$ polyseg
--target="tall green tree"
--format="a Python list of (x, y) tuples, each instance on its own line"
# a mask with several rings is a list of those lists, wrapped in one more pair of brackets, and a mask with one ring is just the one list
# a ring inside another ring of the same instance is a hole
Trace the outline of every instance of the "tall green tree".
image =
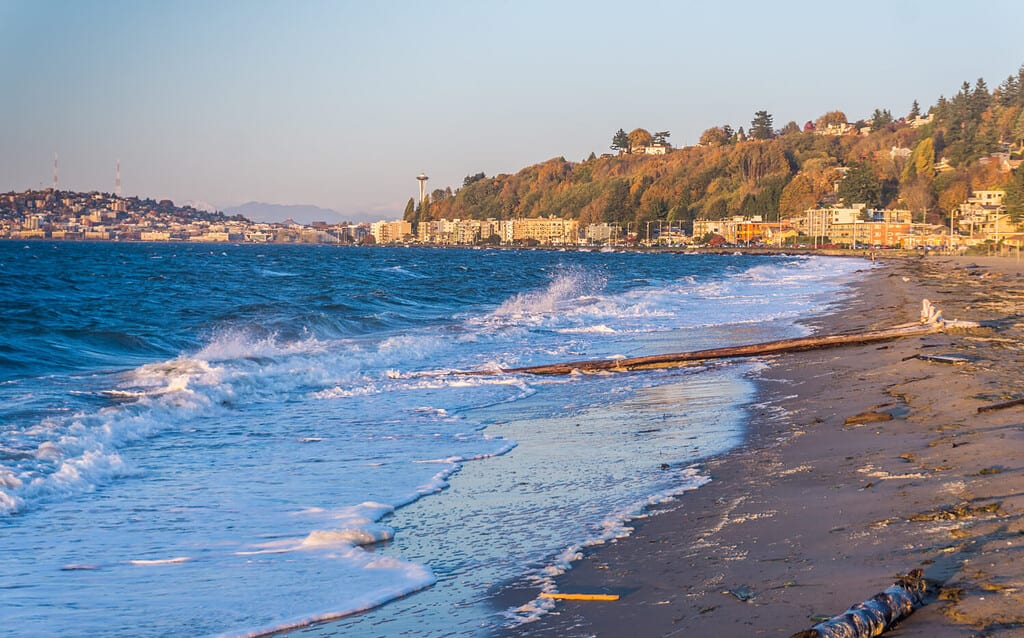
[(1007, 212), (1014, 223), (1019, 223), (1024, 222), (1024, 171), (1018, 169), (1009, 184), (1004, 187), (1006, 194), (1004, 198), (1004, 203)]
[(626, 132), (620, 128), (614, 135), (610, 149), (625, 152), (630, 152), (630, 139)]
[(873, 132), (882, 130), (889, 126), (894, 121), (890, 111), (876, 108), (873, 113), (872, 118), (872, 122), (870, 130)]
[(915, 99), (912, 104), (908, 117), (911, 119), (915, 119), (921, 115), (920, 107), (918, 101)]
[(761, 110), (756, 112), (754, 117), (751, 122), (751, 127), (748, 135), (754, 139), (763, 140), (770, 139), (774, 136), (773, 121), (773, 117), (765, 110)]
[(653, 133), (653, 144), (666, 145), (668, 144), (668, 139), (671, 134), (669, 131), (661, 131)]
[(869, 164), (865, 163), (852, 164), (844, 179), (839, 183), (837, 195), (848, 205), (862, 203), (872, 208), (879, 208), (882, 203), (882, 185), (881, 181), (874, 172)]
[(416, 212), (416, 208), (414, 198), (410, 197), (406, 205), (403, 216), (403, 220), (414, 223), (418, 221)]

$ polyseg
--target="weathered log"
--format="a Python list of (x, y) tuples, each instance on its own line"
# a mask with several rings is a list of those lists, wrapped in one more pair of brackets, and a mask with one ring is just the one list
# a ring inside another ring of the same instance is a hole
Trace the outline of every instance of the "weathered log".
[(981, 413), (1004, 409), (1021, 405), (1024, 405), (1024, 398), (1020, 398), (1004, 402), (978, 407), (976, 412)]
[(816, 625), (810, 629), (793, 634), (790, 638), (870, 638), (880, 635), (908, 616), (916, 609), (923, 605), (927, 586), (921, 569), (915, 569), (882, 592), (863, 602), (854, 605), (844, 613)]
[[(594, 360), (503, 369), (502, 373), (517, 373), (539, 375), (564, 375), (576, 372), (615, 372), (676, 367), (699, 361), (728, 358), (749, 357), (871, 343), (942, 332), (948, 327), (968, 328), (978, 326), (972, 322), (947, 322), (942, 319), (941, 314), (928, 300), (923, 300), (921, 322), (896, 326), (887, 329), (850, 334), (831, 335), (789, 339), (746, 345), (640, 357), (604, 360)], [(470, 374), (491, 374), (486, 371), (478, 371)]]

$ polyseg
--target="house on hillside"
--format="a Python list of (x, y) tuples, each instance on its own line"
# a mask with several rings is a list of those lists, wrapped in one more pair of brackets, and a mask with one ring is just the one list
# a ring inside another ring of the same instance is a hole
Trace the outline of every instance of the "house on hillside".
[(668, 144), (663, 144), (656, 143), (642, 147), (643, 153), (647, 155), (666, 155), (671, 148)]

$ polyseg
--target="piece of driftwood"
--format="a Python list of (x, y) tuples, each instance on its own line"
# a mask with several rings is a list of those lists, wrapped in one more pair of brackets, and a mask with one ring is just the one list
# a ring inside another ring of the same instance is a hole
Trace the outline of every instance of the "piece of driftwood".
[(617, 594), (577, 594), (548, 592), (542, 592), (539, 597), (557, 600), (582, 601), (617, 601), (621, 597)]
[(1004, 402), (978, 407), (976, 412), (981, 413), (1004, 409), (1021, 405), (1024, 405), (1024, 398), (1020, 398)]
[[(881, 330), (849, 334), (818, 336), (781, 340), (755, 344), (640, 357), (604, 360), (594, 360), (503, 369), (502, 373), (517, 373), (539, 375), (564, 375), (576, 372), (616, 372), (677, 367), (698, 361), (717, 359), (758, 356), (862, 344), (937, 333), (952, 327), (961, 328), (977, 327), (978, 323), (957, 321), (952, 322), (943, 320), (941, 314), (928, 300), (923, 300), (921, 321)], [(478, 371), (470, 374), (491, 374), (486, 371)]]
[(907, 575), (898, 579), (893, 585), (869, 599), (853, 606), (844, 613), (817, 624), (810, 629), (792, 635), (791, 638), (868, 638), (880, 635), (908, 616), (916, 609), (923, 605), (927, 586), (921, 569), (915, 569)]

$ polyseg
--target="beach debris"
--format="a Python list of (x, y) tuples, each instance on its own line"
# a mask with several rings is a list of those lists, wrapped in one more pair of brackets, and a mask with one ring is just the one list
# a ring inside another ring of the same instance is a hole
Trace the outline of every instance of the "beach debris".
[(949, 354), (934, 355), (922, 354), (917, 354), (910, 358), (936, 363), (942, 363), (952, 365), (963, 365), (971, 362), (971, 359), (965, 356)]
[(546, 592), (542, 592), (539, 597), (557, 600), (586, 601), (617, 601), (621, 597), (617, 594), (594, 594)]
[(916, 569), (904, 576), (900, 576), (894, 584), (866, 601), (854, 605), (842, 614), (830, 618), (815, 625), (810, 629), (793, 634), (790, 638), (868, 638), (880, 635), (908, 616), (916, 609), (923, 605), (927, 588), (922, 569)]
[(992, 411), (1004, 409), (1017, 406), (1024, 405), (1024, 397), (1012, 400), (1003, 402), (979, 407), (977, 410), (978, 413), (982, 413)]
[(985, 514), (998, 514), (1001, 510), (1001, 503), (997, 502), (992, 504), (974, 506), (964, 502), (954, 506), (944, 507), (929, 512), (925, 512), (913, 515), (908, 519), (912, 521), (933, 521), (954, 520), (972, 518)]
[[(715, 359), (750, 357), (864, 344), (943, 332), (951, 328), (969, 329), (979, 327), (978, 322), (962, 321), (950, 321), (943, 319), (941, 312), (926, 299), (922, 303), (920, 321), (896, 326), (886, 329), (856, 333), (788, 339), (761, 343), (688, 352), (656, 355), (640, 357), (594, 360), (501, 369), (501, 373), (544, 375), (567, 375), (576, 373), (617, 372), (679, 367), (694, 362)], [(491, 369), (463, 372), (472, 375), (489, 375), (495, 373)]]
[(741, 601), (748, 602), (754, 599), (757, 594), (749, 587), (745, 586), (741, 586), (736, 588), (730, 589), (722, 593), (730, 594)]
[(851, 425), (890, 421), (894, 418), (892, 414), (888, 412), (884, 412), (868, 411), (849, 417), (844, 420), (844, 425)]

